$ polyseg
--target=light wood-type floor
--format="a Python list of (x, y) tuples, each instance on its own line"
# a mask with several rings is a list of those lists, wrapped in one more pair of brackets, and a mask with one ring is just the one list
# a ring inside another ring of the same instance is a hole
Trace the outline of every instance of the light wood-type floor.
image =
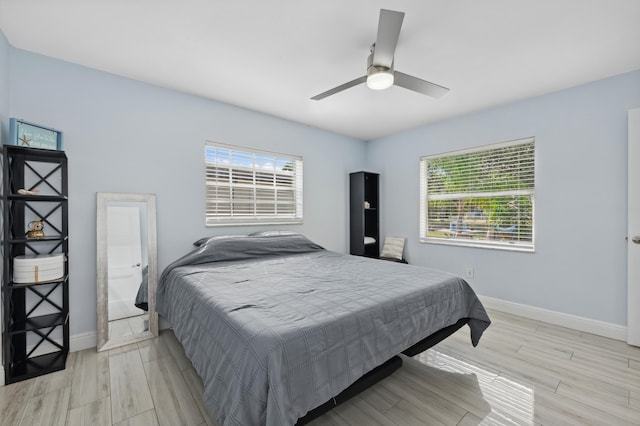
[(139, 315), (109, 321), (108, 330), (109, 338), (112, 339), (129, 336), (134, 334), (141, 333), (148, 330), (148, 313), (144, 313)]
[[(640, 425), (640, 350), (621, 342), (492, 311), (493, 323), (476, 349), (471, 346), (467, 326), (434, 348), (412, 359), (405, 357), (403, 367), (370, 389), (312, 422), (312, 426), (333, 425), (502, 425), (511, 424), (534, 425)], [(87, 350), (70, 354), (66, 370), (0, 388), (0, 424), (5, 425), (214, 425), (202, 403), (202, 384), (173, 334), (167, 329), (159, 338), (103, 353)]]

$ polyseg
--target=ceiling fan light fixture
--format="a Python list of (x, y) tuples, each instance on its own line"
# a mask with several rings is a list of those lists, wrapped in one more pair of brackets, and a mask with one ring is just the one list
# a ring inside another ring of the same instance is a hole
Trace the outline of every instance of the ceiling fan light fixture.
[(401, 28), (404, 17), (404, 12), (381, 9), (379, 18), (376, 42), (370, 48), (370, 53), (367, 59), (367, 74), (312, 97), (311, 100), (320, 100), (366, 82), (367, 86), (373, 90), (385, 90), (393, 85), (435, 98), (443, 96), (449, 89), (431, 82), (394, 70), (394, 57)]
[(394, 84), (394, 77), (393, 70), (387, 68), (381, 67), (371, 66), (368, 70), (366, 83), (368, 88), (375, 90), (382, 90), (386, 89), (390, 87)]

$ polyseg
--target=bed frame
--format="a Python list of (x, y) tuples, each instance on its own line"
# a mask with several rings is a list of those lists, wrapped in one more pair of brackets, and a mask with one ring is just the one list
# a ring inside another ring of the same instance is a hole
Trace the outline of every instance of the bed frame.
[[(339, 394), (330, 400), (310, 411), (304, 416), (297, 420), (296, 426), (306, 424), (360, 393), (390, 375), (395, 371), (402, 366), (402, 360), (399, 356), (395, 356), (367, 373)], [(405, 350), (402, 354), (412, 357), (432, 347), (451, 335), (468, 323), (469, 318), (462, 318), (452, 325), (446, 327), (434, 333)]]

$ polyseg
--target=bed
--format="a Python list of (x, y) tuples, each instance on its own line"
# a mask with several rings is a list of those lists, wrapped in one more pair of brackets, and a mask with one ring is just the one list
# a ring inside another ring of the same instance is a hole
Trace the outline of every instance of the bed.
[(411, 355), (425, 349), (466, 323), (470, 327), (471, 343), (475, 346), (490, 323), (489, 317), (473, 291), (463, 279), (442, 271), (380, 260), (346, 255), (328, 251), (299, 234), (287, 235), (265, 235), (214, 237), (197, 241), (199, 246), (167, 267), (162, 274), (157, 288), (157, 312), (167, 319), (204, 384), (204, 402), (220, 425), (293, 425), (323, 411), (336, 395), (343, 395), (355, 386), (366, 386), (372, 373), (394, 361), (396, 355), (406, 351)]

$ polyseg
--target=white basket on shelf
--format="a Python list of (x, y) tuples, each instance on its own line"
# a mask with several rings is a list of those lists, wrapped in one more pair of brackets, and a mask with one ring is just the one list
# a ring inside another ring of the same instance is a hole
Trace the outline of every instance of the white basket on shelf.
[(23, 255), (14, 257), (13, 262), (13, 283), (36, 283), (61, 279), (64, 275), (64, 254)]

